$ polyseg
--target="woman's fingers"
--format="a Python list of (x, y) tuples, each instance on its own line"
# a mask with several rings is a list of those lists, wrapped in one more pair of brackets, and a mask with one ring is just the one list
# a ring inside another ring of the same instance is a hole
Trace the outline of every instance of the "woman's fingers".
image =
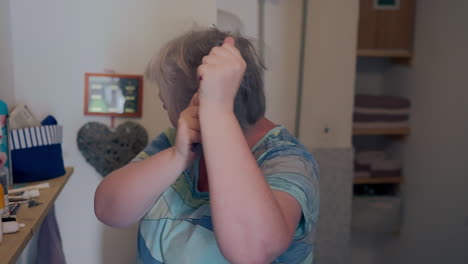
[(200, 131), (200, 127), (199, 120), (198, 118), (188, 118), (186, 121), (189, 129), (195, 130), (196, 131)]
[(196, 93), (192, 96), (189, 106), (189, 107), (192, 106), (194, 106), (198, 108), (195, 110), (198, 110), (199, 102), (199, 96), (198, 92)]
[(200, 131), (199, 116), (199, 100), (198, 93), (195, 93), (190, 102), (189, 106), (181, 113), (180, 120), (181, 121), (178, 121), (183, 123), (182, 125), (189, 129)]
[(198, 131), (193, 130), (189, 130), (189, 139), (191, 143), (201, 143), (201, 133)]
[(202, 65), (211, 64), (222, 64), (224, 59), (227, 59), (242, 58), (242, 57), (239, 50), (235, 47), (235, 42), (234, 38), (230, 37), (227, 37), (224, 42), (222, 46), (217, 46), (213, 47), (208, 55), (203, 57), (202, 60)]
[(233, 37), (229, 36), (225, 38), (223, 42), (223, 44), (229, 44), (233, 46), (235, 45), (235, 39)]
[(225, 47), (223, 43), (223, 46), (219, 46), (213, 47), (208, 55), (209, 56), (218, 55), (216, 56), (224, 57), (228, 57), (232, 55), (232, 53), (228, 50)]
[(227, 37), (224, 41), (224, 43), (221, 47), (227, 51), (229, 51), (229, 52), (237, 57), (242, 57), (240, 52), (235, 46), (235, 42), (234, 38), (230, 37)]

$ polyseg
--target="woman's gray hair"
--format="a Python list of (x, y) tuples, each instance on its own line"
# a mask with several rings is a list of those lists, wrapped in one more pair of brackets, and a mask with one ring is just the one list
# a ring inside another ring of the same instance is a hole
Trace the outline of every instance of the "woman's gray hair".
[(242, 128), (244, 128), (257, 122), (265, 113), (265, 98), (263, 86), (263, 72), (265, 69), (264, 65), (257, 54), (254, 46), (251, 41), (241, 36), (237, 33), (224, 32), (214, 28), (200, 30), (191, 30), (167, 43), (160, 51), (158, 55), (151, 60), (146, 70), (146, 78), (156, 82), (159, 87), (161, 94), (167, 94), (169, 101), (165, 102), (169, 111), (176, 113), (178, 118), (179, 114), (188, 106), (193, 95), (198, 91), (199, 85), (199, 81), (197, 75), (197, 68), (202, 62), (202, 58), (210, 53), (212, 48), (229, 36), (235, 38), (235, 46), (240, 52), (247, 65), (245, 74), (235, 99), (234, 108), (234, 112)]

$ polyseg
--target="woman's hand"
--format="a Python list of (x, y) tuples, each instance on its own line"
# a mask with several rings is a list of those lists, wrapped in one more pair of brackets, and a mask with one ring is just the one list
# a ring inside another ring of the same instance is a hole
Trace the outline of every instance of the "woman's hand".
[(174, 150), (177, 159), (178, 159), (183, 163), (185, 168), (189, 166), (196, 156), (196, 153), (192, 151), (192, 147), (194, 143), (200, 143), (201, 141), (200, 127), (199, 116), (199, 105), (198, 92), (192, 98), (190, 103), (188, 107), (181, 113), (178, 120), (176, 140)]
[(200, 103), (202, 107), (206, 104), (214, 105), (220, 110), (227, 110), (232, 112), (234, 100), (243, 78), (246, 68), (246, 63), (242, 57), (238, 49), (234, 46), (235, 42), (232, 37), (226, 37), (222, 46), (214, 47), (209, 54), (203, 58), (202, 63), (198, 68), (198, 74), (200, 78)]
[(108, 225), (118, 227), (126, 226), (135, 223), (143, 217), (167, 188), (173, 184), (184, 170), (189, 166), (197, 154), (191, 151), (193, 143), (199, 143), (201, 138), (200, 134), (198, 93), (192, 97), (190, 104), (180, 115), (178, 119), (176, 141), (174, 146), (161, 151), (139, 162), (132, 162), (108, 175), (99, 185), (95, 194), (95, 214), (99, 220)]

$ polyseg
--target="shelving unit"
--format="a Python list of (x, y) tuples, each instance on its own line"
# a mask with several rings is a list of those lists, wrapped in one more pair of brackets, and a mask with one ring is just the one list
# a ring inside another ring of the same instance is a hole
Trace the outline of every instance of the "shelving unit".
[[(357, 57), (364, 57), (381, 58), (384, 60), (390, 60), (395, 63), (405, 64), (410, 65), (413, 54), (413, 37), (415, 0), (391, 1), (360, 0), (358, 34)], [(395, 137), (395, 140), (402, 140), (411, 133), (409, 127), (380, 127), (382, 126), (369, 127), (365, 126), (353, 126), (353, 136), (390, 136)], [(392, 184), (397, 185), (403, 182), (403, 177), (390, 177), (386, 178), (358, 178), (354, 179), (354, 184)]]
[(410, 50), (400, 49), (358, 49), (357, 52), (357, 56), (359, 57), (378, 58), (384, 58), (389, 59), (392, 63), (396, 64), (407, 65), (411, 65), (412, 61), (412, 53)]
[[(375, 124), (371, 122), (354, 125), (352, 131), (352, 140), (357, 154), (359, 150), (382, 151), (391, 160), (396, 161), (396, 169), (400, 172), (386, 175), (400, 175), (395, 177), (371, 177), (379, 175), (379, 169), (374, 169), (371, 164), (368, 172), (365, 166), (356, 160), (356, 164), (361, 171), (355, 175), (365, 175), (369, 177), (353, 177), (353, 193), (351, 227), (351, 255), (360, 257), (351, 257), (350, 263), (361, 263), (364, 256), (371, 258), (373, 254), (384, 248), (385, 243), (374, 243), (376, 236), (380, 242), (397, 235), (401, 227), (403, 217), (404, 195), (402, 186), (411, 175), (406, 175), (404, 167), (400, 168), (398, 161), (404, 162), (405, 141), (412, 131), (403, 121), (399, 124), (393, 123), (391, 128), (383, 125), (387, 122), (383, 121)], [(396, 83), (392, 83), (384, 74), (397, 64), (403, 64), (403, 67), (410, 66), (414, 55), (413, 46), (413, 36), (415, 0), (386, 1), (368, 0), (360, 0), (359, 25), (358, 31), (356, 88), (356, 94), (383, 95), (401, 95), (400, 89), (391, 90)], [(396, 5), (386, 9), (384, 5)], [(378, 6), (381, 3), (384, 7)]]
[(373, 57), (390, 58), (394, 63), (405, 64), (410, 64), (412, 57), (413, 31), (414, 25), (414, 20), (415, 0), (410, 0), (394, 1), (398, 4), (396, 8), (376, 8), (376, 0), (360, 0), (360, 13), (358, 39), (358, 45), (357, 56), (364, 57)]

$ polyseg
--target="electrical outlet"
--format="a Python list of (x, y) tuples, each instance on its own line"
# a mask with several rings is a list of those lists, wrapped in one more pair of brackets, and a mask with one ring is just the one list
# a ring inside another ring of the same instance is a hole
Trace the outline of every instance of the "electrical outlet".
[(321, 144), (326, 146), (330, 146), (334, 144), (336, 140), (336, 131), (335, 127), (327, 123), (325, 123), (320, 126), (320, 138)]

